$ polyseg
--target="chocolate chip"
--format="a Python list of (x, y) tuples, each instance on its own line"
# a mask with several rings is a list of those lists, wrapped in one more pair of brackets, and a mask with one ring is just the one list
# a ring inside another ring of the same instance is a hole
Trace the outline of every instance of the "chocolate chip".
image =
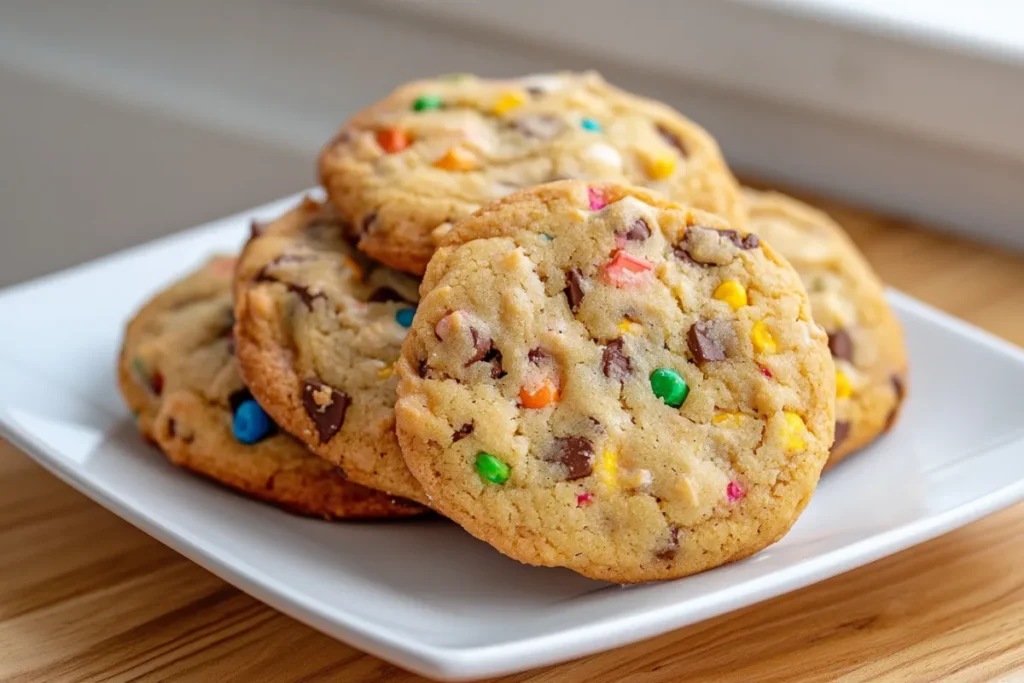
[(656, 557), (661, 560), (670, 560), (674, 559), (679, 547), (679, 528), (674, 525), (669, 525), (669, 537), (668, 541), (664, 547), (656, 553)]
[(313, 293), (308, 287), (286, 282), (282, 282), (288, 290), (296, 294), (307, 308), (311, 312), (313, 308), (313, 301), (318, 298), (323, 298), (326, 302), (326, 295), (322, 292)]
[(167, 422), (167, 433), (169, 438), (174, 438), (176, 434), (176, 420), (173, 418), (169, 418)]
[(902, 376), (898, 374), (893, 374), (890, 379), (898, 400), (901, 401), (906, 397), (906, 387), (905, 382)]
[(713, 228), (701, 226), (693, 226), (688, 228), (681, 242), (673, 248), (674, 255), (688, 264), (705, 266), (716, 265), (725, 265), (731, 257), (715, 248), (716, 240), (726, 239), (738, 248), (744, 250), (752, 249), (760, 245), (759, 238), (753, 233), (743, 236), (738, 231), (730, 229), (720, 230)]
[(650, 237), (651, 233), (650, 229), (645, 219), (641, 217), (635, 220), (624, 234), (625, 239), (632, 241), (643, 241)]
[(453, 433), (452, 438), (453, 443), (461, 440), (472, 433), (474, 429), (474, 424), (471, 422), (463, 425)]
[(574, 268), (566, 272), (567, 287), (564, 290), (569, 303), (570, 309), (574, 314), (578, 311), (580, 304), (584, 296), (583, 283), (584, 280), (580, 269)]
[(417, 373), (419, 377), (423, 378), (427, 377), (428, 370), (427, 359), (423, 359), (418, 362), (417, 369)]
[(565, 466), (568, 480), (575, 480), (588, 476), (592, 473), (594, 456), (593, 451), (593, 445), (589, 439), (577, 436), (562, 438), (555, 438), (554, 443), (554, 448), (547, 459), (552, 462), (556, 462)]
[(364, 216), (361, 224), (362, 234), (369, 232), (376, 222), (378, 216), (377, 212), (370, 212)]
[(849, 436), (851, 429), (851, 423), (847, 421), (837, 421), (835, 424), (835, 434), (834, 441), (831, 447), (830, 452), (834, 453)]
[(618, 338), (609, 342), (604, 348), (602, 356), (602, 370), (605, 376), (613, 379), (622, 380), (629, 376), (632, 368), (630, 359), (623, 352), (624, 342), (622, 338)]
[(392, 288), (384, 286), (378, 288), (372, 293), (368, 299), (368, 302), (382, 303), (383, 302), (408, 302), (402, 295)]
[[(351, 402), (349, 396), (316, 379), (307, 379), (303, 385), (303, 405), (307, 413), (316, 426), (321, 444), (329, 441), (340, 429), (344, 421), (346, 411)], [(326, 403), (322, 402), (324, 393), (328, 394)]]
[(693, 257), (685, 247), (681, 245), (676, 245), (673, 249), (673, 255), (680, 260), (689, 265), (708, 265), (699, 262), (695, 259)]
[(750, 233), (742, 237), (738, 231), (731, 229), (719, 230), (720, 233), (735, 244), (739, 249), (748, 250), (758, 247), (760, 243), (759, 237), (756, 234)]
[(853, 362), (854, 347), (851, 335), (844, 329), (840, 329), (835, 332), (828, 334), (828, 344), (833, 358)]
[(657, 131), (659, 134), (668, 144), (677, 149), (684, 158), (688, 157), (688, 151), (680, 136), (661, 124), (657, 124)]
[(253, 397), (250, 391), (246, 389), (242, 389), (234, 392), (229, 396), (228, 400), (232, 415), (236, 412), (241, 404), (248, 400), (253, 399)]
[(260, 222), (255, 219), (250, 220), (250, 239), (255, 239), (261, 236), (265, 233), (266, 229), (266, 224)]
[(489, 336), (480, 332), (476, 327), (470, 326), (470, 332), (474, 346), (474, 353), (465, 364), (466, 368), (474, 363), (485, 359), (492, 349), (493, 343)]
[(726, 351), (724, 339), (729, 324), (723, 321), (709, 320), (700, 320), (692, 325), (687, 335), (687, 341), (688, 347), (695, 361), (699, 364), (711, 361), (720, 361), (726, 359)]
[(544, 140), (549, 140), (559, 135), (566, 127), (563, 121), (554, 116), (546, 115), (529, 115), (517, 119), (514, 125), (524, 136)]
[(550, 358), (551, 358), (550, 354), (546, 351), (538, 347), (534, 347), (528, 353), (528, 360), (534, 364), (539, 364)]
[(492, 367), (491, 372), (491, 377), (494, 379), (499, 379), (507, 374), (503, 369), (502, 364), (502, 356), (500, 352), (492, 346), (491, 350), (487, 354), (484, 358), (484, 362), (490, 363)]

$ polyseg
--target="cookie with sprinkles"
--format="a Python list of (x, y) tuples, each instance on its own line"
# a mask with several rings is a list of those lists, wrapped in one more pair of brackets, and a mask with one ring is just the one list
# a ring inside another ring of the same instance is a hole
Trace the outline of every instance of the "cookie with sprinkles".
[(614, 184), (562, 181), (518, 192), (457, 223), (445, 237), (424, 278), (418, 311), (398, 364), (397, 426), (407, 463), (438, 510), (511, 557), (530, 564), (567, 567), (592, 578), (629, 582), (681, 577), (748, 556), (783, 537), (810, 499), (834, 438), (835, 375), (824, 332), (812, 321), (809, 302), (795, 270), (755, 236), (733, 229), (719, 217), (674, 204), (647, 190)]
[(279, 219), (256, 230), (243, 251), (236, 272), (236, 345), (242, 373), (254, 396), (276, 422), (320, 456), (342, 467), (351, 481), (425, 503), (425, 494), (404, 464), (394, 430), (395, 378), (392, 373), (418, 301), (418, 280), (370, 261), (344, 240), (346, 226), (333, 209), (308, 198)]
[(385, 99), (354, 116), (321, 152), (320, 177), (335, 205), (352, 226), (360, 249), (374, 258), (399, 270), (422, 274), (439, 238), (452, 222), (518, 189), (560, 179), (612, 180), (650, 187), (686, 204), (722, 215), (738, 227), (745, 221), (738, 186), (711, 135), (672, 108), (612, 87), (594, 72), (545, 74), (503, 81), (466, 76), (416, 82), (402, 86)]
[(890, 429), (896, 421), (906, 394), (908, 369), (906, 349), (901, 326), (885, 299), (883, 285), (869, 264), (840, 226), (825, 213), (782, 194), (745, 189), (744, 194), (750, 213), (749, 228), (765, 239), (791, 263), (800, 275), (808, 292), (814, 318), (826, 331), (836, 367), (836, 436), (828, 466), (833, 465)]
[(301, 514), (336, 519), (408, 517), (426, 512), (424, 507), (348, 481), (342, 470), (307, 451), (298, 441), (279, 431), (243, 385), (233, 353), (233, 309), (231, 289), (234, 258), (211, 259), (204, 267), (168, 288), (144, 306), (128, 325), (119, 361), (119, 384), (144, 436), (155, 443), (174, 464), (205, 476), (252, 497), (260, 499)]

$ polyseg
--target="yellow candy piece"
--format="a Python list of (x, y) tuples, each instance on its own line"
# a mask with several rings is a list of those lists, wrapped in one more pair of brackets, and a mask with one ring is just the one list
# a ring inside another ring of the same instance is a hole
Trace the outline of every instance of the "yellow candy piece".
[(624, 318), (621, 322), (617, 324), (617, 329), (624, 334), (640, 334), (643, 330), (643, 326), (638, 323), (632, 321)]
[(773, 354), (777, 352), (777, 344), (767, 325), (762, 321), (758, 321), (752, 326), (751, 337), (754, 349), (756, 353), (765, 354)]
[(617, 485), (618, 471), (618, 460), (616, 452), (610, 449), (603, 452), (597, 464), (597, 475), (600, 482), (606, 486), (613, 487)]
[(492, 108), (492, 112), (496, 115), (502, 115), (513, 109), (517, 108), (526, 102), (526, 97), (522, 92), (514, 91), (510, 91), (500, 95)]
[(747, 305), (748, 301), (747, 292), (744, 286), (735, 280), (729, 280), (723, 282), (718, 286), (713, 294), (714, 299), (726, 302), (735, 311)]
[(364, 275), (363, 269), (356, 260), (347, 255), (343, 257), (343, 261), (348, 268), (352, 270), (354, 275), (358, 280), (362, 280)]
[(445, 154), (434, 162), (434, 166), (448, 171), (468, 171), (474, 169), (477, 165), (475, 157), (467, 150), (459, 146), (453, 146), (447, 150)]
[(388, 365), (378, 370), (378, 377), (381, 379), (387, 379), (394, 375), (394, 369), (393, 365)]
[(725, 425), (731, 427), (739, 427), (742, 423), (742, 414), (735, 412), (725, 412), (715, 415), (712, 419), (712, 423), (716, 425)]
[(845, 373), (841, 371), (836, 371), (836, 395), (837, 399), (849, 398), (853, 394), (852, 386), (849, 379)]
[(676, 162), (674, 158), (670, 156), (665, 155), (649, 158), (646, 162), (646, 168), (648, 176), (655, 180), (663, 180), (672, 176), (676, 168)]
[(785, 424), (783, 431), (783, 436), (785, 447), (789, 452), (797, 452), (805, 449), (807, 445), (805, 436), (807, 431), (806, 426), (803, 420), (797, 413), (789, 411), (784, 411)]

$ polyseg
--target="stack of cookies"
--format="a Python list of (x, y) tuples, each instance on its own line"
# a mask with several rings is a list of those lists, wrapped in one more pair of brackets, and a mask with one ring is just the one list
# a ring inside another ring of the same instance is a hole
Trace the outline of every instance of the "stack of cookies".
[(530, 564), (567, 567), (589, 577), (624, 582), (677, 578), (748, 556), (783, 537), (806, 506), (824, 469), (866, 445), (892, 426), (905, 393), (906, 360), (900, 327), (885, 301), (880, 281), (839, 226), (822, 213), (785, 196), (740, 188), (709, 134), (672, 108), (611, 87), (593, 72), (499, 80), (462, 76), (408, 84), (352, 118), (323, 150), (318, 165), (327, 201), (308, 198), (269, 224), (255, 222), (240, 257), (217, 257), (152, 300), (128, 325), (120, 361), (120, 385), (142, 431), (175, 463), (262, 499), (302, 513), (334, 519), (409, 517), (435, 510), (510, 557)]

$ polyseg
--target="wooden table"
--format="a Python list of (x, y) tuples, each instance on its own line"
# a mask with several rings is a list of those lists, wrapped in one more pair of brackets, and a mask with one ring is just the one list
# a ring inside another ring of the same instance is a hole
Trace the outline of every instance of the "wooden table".
[[(6, 442), (0, 441), (0, 682), (174, 680), (256, 683), (280, 681), (410, 681), (422, 679), (320, 634), (259, 603), (155, 541), (54, 478)], [(643, 682), (849, 680), (978, 681), (998, 678), (1024, 680), (1024, 542), (1024, 506), (1018, 506), (943, 537), (798, 592), (632, 646), (566, 664), (506, 678), (510, 681)], [(1024, 258), (924, 231), (912, 224), (821, 201), (844, 224), (890, 284), (1014, 342), (1024, 345)]]

